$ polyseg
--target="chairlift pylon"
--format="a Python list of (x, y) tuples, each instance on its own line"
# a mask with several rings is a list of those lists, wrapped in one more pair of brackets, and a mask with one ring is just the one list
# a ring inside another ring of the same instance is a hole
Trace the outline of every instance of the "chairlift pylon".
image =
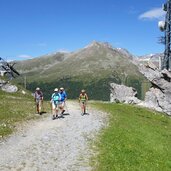
[(0, 58), (0, 75), (3, 76), (8, 75), (9, 80), (11, 80), (17, 76), (21, 75), (20, 74), (14, 67), (14, 65), (17, 63), (10, 63), (6, 61), (1, 57)]

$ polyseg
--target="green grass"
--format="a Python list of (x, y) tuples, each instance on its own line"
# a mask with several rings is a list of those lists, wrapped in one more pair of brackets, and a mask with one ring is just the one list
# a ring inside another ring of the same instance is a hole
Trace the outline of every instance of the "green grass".
[(102, 131), (99, 139), (95, 142), (97, 154), (93, 160), (92, 164), (95, 171), (125, 171), (129, 170), (134, 171), (164, 171), (171, 170), (171, 131), (171, 119), (167, 116), (145, 109), (127, 105), (119, 104), (104, 104), (100, 103), (95, 105), (97, 107), (109, 113), (110, 117), (109, 122), (109, 126)]
[[(20, 93), (6, 93), (0, 90), (0, 132), (0, 138), (1, 138), (10, 134), (15, 130), (16, 125), (21, 123), (21, 122), (30, 120), (31, 119), (40, 118), (40, 116), (39, 115), (35, 115), (35, 105), (33, 99), (34, 98), (30, 95), (23, 95)], [(47, 105), (46, 101), (44, 105), (47, 110)]]

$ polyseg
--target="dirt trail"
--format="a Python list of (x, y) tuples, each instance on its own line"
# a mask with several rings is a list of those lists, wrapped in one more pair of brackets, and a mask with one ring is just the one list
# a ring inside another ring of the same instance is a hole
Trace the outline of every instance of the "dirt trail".
[(19, 133), (10, 137), (7, 141), (0, 144), (0, 170), (5, 171), (13, 170), (14, 171), (84, 171), (91, 170), (91, 167), (89, 165), (89, 158), (92, 152), (89, 148), (88, 144), (89, 140), (91, 140), (95, 137), (97, 132), (105, 125), (106, 121), (106, 114), (95, 110), (89, 109), (88, 115), (81, 116), (79, 107), (77, 103), (72, 102), (68, 102), (69, 115), (64, 115), (64, 117), (56, 120), (52, 120), (50, 115), (47, 117), (43, 118), (39, 121), (35, 121), (28, 125), (26, 129)]

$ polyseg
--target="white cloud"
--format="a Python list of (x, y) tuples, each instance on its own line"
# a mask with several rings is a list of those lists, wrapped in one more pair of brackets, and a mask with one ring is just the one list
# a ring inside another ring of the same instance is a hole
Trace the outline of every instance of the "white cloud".
[(161, 20), (159, 19), (164, 19), (165, 14), (167, 14), (161, 9), (163, 8), (154, 8), (150, 10), (145, 12), (139, 16), (139, 19), (150, 19), (151, 20), (156, 19)]
[(33, 57), (29, 55), (23, 54), (22, 54), (17, 57), (19, 58), (28, 59), (32, 59)]

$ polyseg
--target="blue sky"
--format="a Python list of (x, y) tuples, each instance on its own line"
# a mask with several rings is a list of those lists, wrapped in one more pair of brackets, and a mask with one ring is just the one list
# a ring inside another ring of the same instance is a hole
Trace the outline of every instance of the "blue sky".
[(133, 54), (136, 55), (142, 55), (154, 53), (163, 52), (164, 46), (157, 43), (159, 36), (163, 35), (158, 28), (158, 21), (164, 17), (164, 13), (161, 8), (161, 5), (167, 1), (165, 0), (88, 0), (0, 0), (0, 56), (10, 60), (22, 60), (39, 56), (53, 52), (60, 51), (74, 51), (84, 47), (93, 41), (109, 42), (114, 47), (118, 47), (125, 48)]

